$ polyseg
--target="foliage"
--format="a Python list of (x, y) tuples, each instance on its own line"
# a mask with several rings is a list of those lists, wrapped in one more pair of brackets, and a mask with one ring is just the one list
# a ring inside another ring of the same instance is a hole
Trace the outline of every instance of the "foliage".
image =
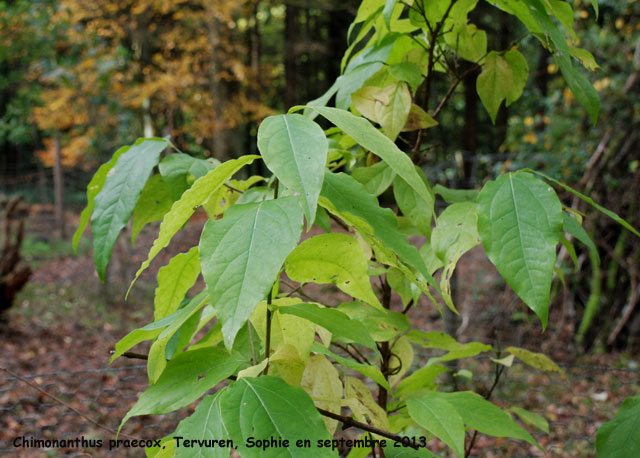
[[(185, 159), (169, 140), (149, 137), (119, 151), (119, 157), (100, 170), (95, 187), (88, 190), (90, 209), (76, 234), (81, 234), (91, 213), (95, 263), (102, 276), (117, 233), (147, 200), (139, 199), (164, 147), (174, 150), (161, 161), (152, 189), (167, 201), (153, 217), (162, 220), (158, 236), (136, 279), (200, 206), (210, 215), (197, 246), (173, 259), (158, 275), (155, 321), (126, 335), (116, 346), (114, 359), (142, 341), (152, 341), (148, 357), (149, 387), (122, 422), (134, 415), (165, 412), (186, 406), (226, 379), (215, 395), (202, 401), (211, 414), (205, 416), (201, 407), (178, 428), (197, 422), (207, 439), (232, 440), (243, 456), (337, 456), (329, 438), (340, 420), (403, 445), (402, 436), (417, 435), (407, 446), (422, 448), (436, 436), (458, 456), (469, 455), (476, 437), (466, 440), (467, 430), (498, 437), (510, 437), (540, 446), (509, 413), (474, 392), (447, 392), (439, 375), (448, 369), (439, 363), (489, 353), (495, 356), (497, 378), (516, 356), (536, 368), (562, 372), (545, 356), (511, 346), (505, 359), (499, 349), (477, 342), (463, 344), (446, 334), (413, 329), (407, 313), (425, 294), (435, 307), (456, 310), (449, 284), (459, 258), (479, 242), (508, 284), (546, 327), (557, 248), (564, 236), (566, 217), (573, 218), (548, 182), (527, 170), (508, 173), (484, 184), (479, 193), (454, 194), (459, 200), (438, 214), (435, 209), (435, 193), (420, 166), (426, 135), (462, 78), (457, 62), (464, 59), (480, 70), (477, 93), (493, 120), (503, 102), (510, 104), (520, 96), (528, 75), (526, 60), (516, 47), (489, 51), (486, 33), (468, 21), (477, 1), (416, 1), (411, 5), (393, 1), (364, 0), (350, 30), (350, 44), (342, 63), (343, 73), (325, 95), (285, 114), (266, 118), (257, 134), (262, 161), (273, 174), (264, 187), (261, 176), (233, 182), (232, 175), (259, 157), (250, 155), (220, 163), (209, 163), (197, 179), (191, 167), (168, 167)], [(569, 51), (571, 7), (564, 2), (496, 2), (497, 8), (516, 17), (553, 55), (571, 90), (595, 122), (599, 107), (597, 93), (574, 64)], [(320, 302), (303, 291), (307, 283), (334, 283), (354, 300), (334, 305)], [(451, 87), (434, 110), (429, 110), (433, 80), (443, 75), (451, 77)], [(411, 370), (415, 345), (444, 351), (417, 370)], [(184, 297), (193, 284), (196, 251), (206, 287), (190, 298)], [(381, 206), (376, 196), (392, 186), (400, 213)], [(315, 224), (329, 232), (300, 241), (303, 230)], [(406, 232), (421, 235), (421, 250), (409, 243)], [(251, 447), (255, 440), (278, 443), (278, 449)], [(392, 310), (392, 290), (404, 300), (403, 308)], [(540, 427), (538, 419), (519, 409), (516, 415)], [(168, 190), (177, 179), (187, 189), (181, 194)], [(331, 125), (325, 130), (313, 120), (319, 115)], [(170, 448), (149, 451), (150, 456), (165, 456)], [(295, 444), (298, 439), (311, 439), (310, 449)], [(388, 448), (380, 446), (379, 455), (395, 456)], [(167, 290), (167, 271), (177, 288)], [(365, 376), (367, 381), (350, 376), (352, 369)], [(407, 152), (400, 149), (398, 139), (411, 145)], [(350, 418), (342, 415), (343, 406), (350, 410)], [(326, 106), (335, 94), (335, 107)], [(202, 450), (213, 456), (221, 451)]]

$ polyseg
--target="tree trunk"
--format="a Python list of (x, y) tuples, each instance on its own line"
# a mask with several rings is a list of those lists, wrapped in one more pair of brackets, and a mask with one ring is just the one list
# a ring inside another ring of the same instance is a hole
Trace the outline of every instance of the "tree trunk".
[(64, 193), (63, 190), (63, 174), (61, 160), (61, 154), (60, 141), (58, 135), (54, 139), (54, 172), (53, 177), (55, 214), (56, 226), (60, 238), (64, 239), (66, 235), (65, 232), (64, 205), (63, 198)]

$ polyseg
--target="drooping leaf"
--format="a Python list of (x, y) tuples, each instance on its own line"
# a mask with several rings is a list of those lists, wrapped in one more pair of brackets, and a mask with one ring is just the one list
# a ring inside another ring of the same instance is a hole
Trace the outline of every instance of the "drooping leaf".
[(333, 283), (346, 293), (377, 307), (382, 308), (370, 284), (368, 272), (368, 261), (362, 248), (356, 239), (346, 234), (332, 233), (319, 235), (306, 240), (290, 253), (285, 262), (286, 274), (293, 280), (299, 282), (312, 282), (320, 284)]
[(154, 316), (156, 321), (176, 311), (188, 290), (194, 285), (198, 277), (200, 270), (198, 247), (193, 247), (188, 252), (179, 254), (173, 257), (167, 265), (159, 269), (157, 277), (158, 286), (155, 291), (154, 302)]
[(434, 393), (429, 393), (423, 396), (407, 399), (407, 405), (409, 414), (413, 420), (421, 426), (429, 431), (446, 444), (460, 457), (464, 457), (464, 445), (465, 435), (464, 424), (461, 416), (452, 405), (443, 398)]
[(351, 369), (355, 370), (365, 376), (370, 378), (381, 386), (388, 390), (391, 389), (387, 381), (378, 368), (378, 367), (357, 362), (352, 359), (343, 357), (334, 353), (318, 342), (314, 342), (312, 350), (316, 353), (329, 356), (342, 365)]
[(343, 337), (377, 351), (376, 343), (371, 337), (364, 326), (360, 322), (351, 319), (345, 314), (333, 308), (323, 308), (311, 303), (300, 303), (300, 304), (284, 307), (279, 307), (278, 310), (281, 314), (291, 314), (308, 320), (325, 328), (335, 336)]
[(613, 419), (603, 424), (597, 431), (596, 442), (597, 456), (600, 458), (624, 458), (634, 456), (640, 448), (640, 396), (628, 397), (623, 403)]
[(120, 156), (129, 150), (132, 146), (128, 145), (120, 148), (115, 152), (109, 161), (101, 165), (93, 176), (87, 187), (86, 196), (87, 194), (87, 204), (81, 213), (79, 225), (74, 234), (72, 240), (74, 252), (77, 253), (77, 249), (80, 239), (86, 228), (93, 212), (95, 202), (95, 198), (101, 191), (105, 183), (107, 176), (118, 160)]
[[(325, 448), (317, 448), (317, 441), (330, 439), (330, 436), (310, 397), (302, 388), (290, 386), (280, 378), (272, 376), (264, 376), (256, 378), (243, 378), (231, 384), (221, 396), (220, 400), (224, 426), (228, 431), (230, 437), (238, 447), (239, 452), (243, 458), (267, 458), (271, 457), (312, 458), (338, 457), (337, 453)], [(265, 450), (261, 447), (246, 447), (247, 440), (251, 437), (262, 440), (273, 440), (286, 439), (290, 442), (288, 446), (272, 447)], [(296, 440), (310, 439), (312, 448), (296, 447)]]
[(556, 246), (560, 239), (562, 224), (562, 206), (552, 188), (528, 173), (508, 173), (486, 184), (478, 196), (478, 231), (487, 255), (506, 281), (527, 306), (531, 308), (540, 319), (544, 329), (547, 325), (550, 290), (556, 256)]
[(171, 239), (189, 219), (198, 207), (204, 203), (227, 180), (241, 168), (253, 162), (259, 156), (253, 155), (248, 155), (234, 160), (229, 160), (196, 181), (191, 188), (184, 192), (180, 199), (173, 204), (170, 211), (164, 217), (160, 227), (159, 233), (150, 250), (146, 259), (136, 273), (135, 277), (128, 290), (149, 265), (153, 259), (162, 249), (168, 245)]
[(99, 277), (104, 282), (106, 269), (115, 241), (131, 216), (139, 196), (153, 168), (157, 165), (160, 153), (170, 144), (166, 139), (150, 138), (137, 142), (119, 157), (113, 168), (109, 171), (103, 186), (99, 193), (94, 197), (94, 209), (91, 219), (91, 224), (93, 235), (94, 258)]
[(496, 52), (492, 51), (487, 56), (482, 65), (482, 71), (478, 77), (476, 83), (477, 92), (482, 102), (494, 123), (501, 103), (511, 94), (514, 94), (514, 79), (513, 72), (508, 62)]
[(367, 331), (376, 342), (385, 341), (389, 341), (393, 339), (410, 328), (410, 321), (405, 314), (385, 309), (381, 310), (360, 302), (351, 302), (340, 304), (336, 309), (349, 316), (352, 320), (356, 320), (362, 323), (366, 327)]
[(301, 196), (301, 200), (309, 225), (314, 221), (318, 198), (322, 185), (328, 149), (328, 143), (322, 128), (313, 121), (298, 114), (287, 114), (267, 117), (261, 124), (258, 131), (257, 140), (258, 147), (267, 166), (278, 178), (282, 183)]
[(235, 354), (231, 355), (221, 348), (205, 348), (197, 350), (184, 352), (169, 361), (166, 368), (156, 383), (143, 392), (134, 406), (127, 412), (120, 425), (119, 430), (133, 416), (153, 414), (162, 414), (174, 411), (188, 405), (196, 400), (222, 380), (233, 374), (240, 362)]
[(213, 306), (219, 319), (223, 322), (223, 332), (225, 345), (230, 348), (237, 333), (251, 315), (258, 302), (264, 298), (272, 286), (286, 257), (297, 246), (302, 230), (302, 212), (295, 197), (285, 197), (253, 204), (236, 204), (230, 208), (222, 219), (208, 221), (204, 227), (200, 241), (200, 260), (203, 274)]
[(314, 107), (312, 108), (342, 130), (362, 146), (381, 158), (400, 176), (410, 185), (423, 200), (429, 203), (430, 195), (427, 188), (415, 169), (409, 157), (396, 146), (391, 140), (376, 129), (365, 119), (356, 116), (347, 111), (328, 107)]
[(515, 347), (509, 347), (504, 350), (513, 355), (528, 365), (534, 368), (545, 371), (554, 372), (565, 375), (564, 371), (554, 362), (549, 357), (542, 353), (531, 352), (531, 351), (521, 348)]

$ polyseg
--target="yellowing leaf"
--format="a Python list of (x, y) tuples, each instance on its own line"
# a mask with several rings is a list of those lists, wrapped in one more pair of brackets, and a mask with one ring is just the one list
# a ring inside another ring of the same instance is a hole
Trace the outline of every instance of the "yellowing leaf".
[[(341, 401), (343, 394), (343, 387), (336, 369), (326, 357), (322, 355), (312, 355), (308, 360), (302, 376), (301, 385), (313, 400), (316, 407), (321, 408), (339, 414), (341, 410)], [(326, 417), (322, 417), (326, 426), (331, 434), (335, 433), (338, 425), (337, 421)]]

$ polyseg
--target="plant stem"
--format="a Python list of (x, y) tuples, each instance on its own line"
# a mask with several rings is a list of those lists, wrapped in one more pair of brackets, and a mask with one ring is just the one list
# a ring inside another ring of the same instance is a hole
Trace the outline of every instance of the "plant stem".
[[(402, 437), (392, 433), (364, 423), (355, 420), (349, 417), (346, 417), (320, 408), (316, 408), (322, 415), (339, 421), (344, 425), (348, 427), (355, 427), (368, 432), (372, 433), (400, 442), (402, 441)], [(410, 444), (408, 445), (417, 451), (420, 447)]]
[(273, 288), (272, 286), (267, 297), (266, 318), (266, 326), (265, 349), (265, 356), (267, 359), (267, 363), (264, 370), (264, 375), (267, 375), (269, 367), (270, 351), (271, 329), (271, 322), (272, 314), (270, 308), (269, 308), (272, 303), (272, 296)]

